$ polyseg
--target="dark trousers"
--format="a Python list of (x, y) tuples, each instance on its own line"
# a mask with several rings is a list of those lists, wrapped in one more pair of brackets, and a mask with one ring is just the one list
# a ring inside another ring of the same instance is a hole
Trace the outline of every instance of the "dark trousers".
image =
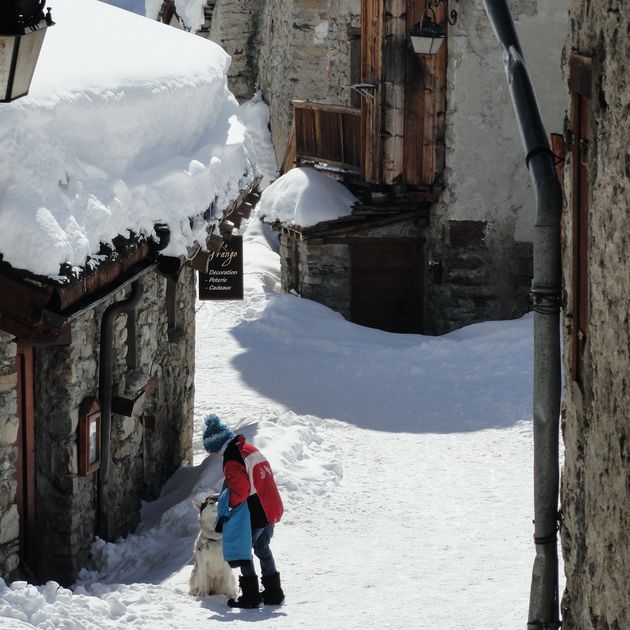
[[(274, 529), (274, 525), (267, 525), (266, 527), (252, 530), (252, 545), (254, 553), (258, 558), (260, 562), (262, 576), (266, 576), (271, 575), (277, 572), (273, 555), (270, 546), (270, 542), (273, 536)], [(241, 565), (241, 574), (244, 576), (252, 576), (256, 575), (255, 565), (252, 559), (250, 561)]]

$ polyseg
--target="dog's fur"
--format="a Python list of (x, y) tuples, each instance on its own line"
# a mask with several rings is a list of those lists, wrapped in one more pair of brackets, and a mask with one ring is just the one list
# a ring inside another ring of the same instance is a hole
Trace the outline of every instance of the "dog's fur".
[(193, 503), (199, 511), (198, 522), (199, 520), (200, 531), (194, 546), (194, 567), (189, 582), (189, 594), (196, 596), (223, 594), (234, 599), (237, 595), (236, 582), (231, 569), (224, 559), (222, 548), (222, 534), (215, 532), (213, 527), (217, 514), (217, 496), (209, 496), (203, 502), (193, 499)]

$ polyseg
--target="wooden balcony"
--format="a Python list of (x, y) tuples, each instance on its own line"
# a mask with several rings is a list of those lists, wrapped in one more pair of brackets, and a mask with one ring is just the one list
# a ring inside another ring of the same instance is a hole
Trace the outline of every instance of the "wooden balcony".
[(329, 166), (357, 173), (361, 172), (361, 109), (307, 102), (294, 102), (294, 126), (295, 162), (324, 163)]

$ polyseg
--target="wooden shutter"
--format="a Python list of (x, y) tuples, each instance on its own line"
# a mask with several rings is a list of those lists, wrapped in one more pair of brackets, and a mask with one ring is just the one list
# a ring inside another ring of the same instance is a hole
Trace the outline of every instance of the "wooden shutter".
[(571, 97), (572, 159), (572, 199), (573, 243), (572, 288), (573, 292), (572, 355), (573, 379), (582, 385), (584, 372), (584, 352), (588, 331), (588, 296), (589, 290), (588, 273), (589, 205), (588, 156), (590, 137), (590, 122), (589, 118), (592, 75), (592, 63), (590, 58), (573, 53), (569, 63), (569, 85)]
[(17, 388), (18, 436), (17, 438), (18, 458), (16, 467), (17, 487), (16, 501), (18, 508), (20, 523), (20, 557), (23, 567), (29, 575), (34, 568), (37, 556), (36, 543), (35, 479), (35, 445), (34, 422), (33, 365), (33, 347), (18, 345), (16, 360)]

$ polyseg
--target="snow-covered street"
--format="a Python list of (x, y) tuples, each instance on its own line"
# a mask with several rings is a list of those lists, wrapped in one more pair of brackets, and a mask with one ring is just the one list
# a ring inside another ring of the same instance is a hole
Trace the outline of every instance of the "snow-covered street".
[[(196, 433), (194, 462), (176, 472), (157, 501), (144, 505), (141, 529), (115, 544), (96, 542), (93, 566), (85, 569), (72, 592), (51, 582), (39, 588), (21, 583), (0, 587), (1, 628), (91, 629), (112, 628), (194, 629), (222, 621), (234, 628), (259, 628), (446, 629), (515, 628), (526, 621), (532, 559), (531, 422), (531, 315), (518, 320), (474, 325), (442, 337), (391, 334), (354, 325), (319, 304), (277, 292), (279, 259), (268, 243), (274, 240), (253, 217), (245, 234), (246, 296), (242, 302), (198, 302), (197, 321)], [(224, 597), (193, 598), (186, 593), (197, 526), (191, 497), (202, 497), (221, 486), (219, 458), (206, 456), (201, 444), (201, 420), (208, 411), (216, 413), (233, 428), (242, 430), (271, 460), (285, 503), (286, 513), (272, 543), (287, 599), (285, 606), (246, 612), (227, 608)]]

